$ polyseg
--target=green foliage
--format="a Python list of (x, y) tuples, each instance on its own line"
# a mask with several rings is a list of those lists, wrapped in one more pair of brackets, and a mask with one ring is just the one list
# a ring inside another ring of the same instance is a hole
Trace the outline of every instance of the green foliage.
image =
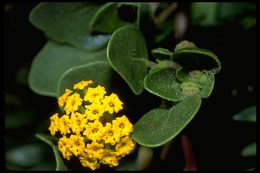
[[(244, 109), (238, 113), (233, 116), (233, 120), (240, 122), (252, 123), (256, 123), (256, 106), (251, 106)], [(254, 142), (246, 146), (242, 149), (241, 154), (244, 157), (255, 157), (256, 155), (256, 142)]]
[[(38, 156), (41, 155), (42, 155), (42, 148), (38, 145), (33, 144), (30, 144), (22, 146), (9, 150), (6, 154), (5, 157), (6, 161), (17, 165), (18, 166), (22, 166), (27, 167), (32, 166), (36, 164), (41, 161), (42, 161), (42, 158)], [(33, 158), (35, 159), (32, 159)]]
[[(188, 125), (198, 112), (203, 98), (208, 98), (214, 89), (215, 76), (221, 69), (221, 64), (218, 58), (213, 52), (203, 49), (198, 48), (194, 43), (187, 41), (183, 41), (176, 45), (174, 52), (162, 47), (147, 50), (146, 44), (147, 40), (142, 34), (147, 32), (142, 26), (143, 22), (147, 19), (152, 21), (156, 9), (151, 10), (149, 5), (141, 3), (111, 3), (102, 4), (92, 3), (41, 3), (32, 10), (29, 19), (32, 24), (39, 29), (47, 36), (48, 42), (36, 56), (31, 66), (28, 79), (30, 88), (38, 94), (57, 98), (64, 93), (65, 88), (72, 88), (74, 83), (84, 80), (92, 80), (96, 83), (104, 86), (109, 89), (111, 83), (113, 71), (119, 74), (117, 80), (124, 80), (131, 90), (131, 94), (140, 95), (144, 89), (162, 99), (162, 102), (168, 101), (172, 108), (153, 108), (139, 119), (134, 125), (134, 130), (132, 136), (137, 143), (146, 147), (158, 147), (163, 145), (173, 139)], [(37, 134), (36, 137), (51, 146), (54, 152), (57, 164), (56, 170), (67, 170), (57, 148), (55, 140), (50, 136), (42, 134)], [(137, 9), (134, 15), (136, 17), (133, 22), (125, 21), (120, 15), (119, 8), (123, 6), (130, 6)], [(162, 31), (162, 35), (151, 35), (157, 44), (164, 39), (171, 31), (167, 25), (174, 22), (172, 19), (166, 22), (166, 26), (161, 27)], [(130, 168), (137, 169), (135, 161), (125, 165), (122, 169)], [(207, 22), (211, 24), (215, 16), (211, 15)], [(152, 61), (147, 51), (151, 51), (154, 61)], [(215, 5), (211, 4), (209, 9), (216, 9)]]
[[(36, 137), (46, 143), (52, 147), (55, 157), (56, 163), (56, 171), (64, 171), (68, 170), (68, 169), (64, 163), (62, 157), (61, 157), (57, 147), (56, 145), (55, 138), (51, 136), (43, 134), (36, 134)], [(31, 160), (33, 160), (32, 158)]]
[(204, 49), (194, 48), (182, 48), (173, 52), (172, 59), (174, 61), (178, 63), (182, 66), (191, 68), (200, 69), (210, 70), (215, 73), (218, 73), (221, 69), (221, 64), (218, 58), (215, 54), (210, 51)]
[(41, 3), (34, 8), (31, 13), (29, 18), (31, 23), (36, 27), (44, 32), (47, 36), (47, 37), (60, 43), (67, 43), (74, 46), (81, 48), (90, 49), (97, 49), (101, 47), (106, 43), (109, 38), (109, 35), (101, 34), (95, 35), (91, 34), (90, 22), (93, 16), (94, 16), (101, 6), (93, 3), (78, 3), (80, 2), (72, 3), (67, 2), (63, 3)]
[(117, 29), (125, 25), (129, 25), (132, 23), (126, 22), (121, 20), (118, 15), (118, 11), (117, 4), (115, 3), (107, 3), (98, 10), (95, 14), (91, 21), (90, 26), (91, 30), (100, 32), (105, 33), (111, 33)]
[(107, 51), (107, 57), (109, 62), (113, 69), (119, 73), (122, 78), (126, 81), (134, 93), (138, 95), (142, 93), (143, 89), (143, 81), (145, 76), (147, 72), (148, 67), (146, 65), (146, 61), (148, 58), (145, 41), (141, 33), (137, 28), (130, 26), (127, 26), (120, 28), (113, 33), (109, 41)]
[[(256, 5), (255, 3), (251, 3), (241, 2), (240, 3), (226, 2), (219, 3), (215, 2), (193, 2), (191, 5), (191, 21), (193, 25), (202, 26), (215, 26), (223, 24), (227, 21), (231, 21), (240, 20), (242, 25), (244, 25), (244, 29), (248, 29), (255, 25), (256, 18), (248, 14), (256, 9)], [(241, 22), (249, 18), (251, 19), (250, 24), (246, 23)]]
[(198, 111), (201, 104), (201, 99), (196, 96), (191, 96), (184, 99), (184, 100), (168, 109), (154, 109), (145, 114), (135, 125), (134, 131), (132, 137), (135, 141), (144, 146), (151, 147), (157, 147), (163, 145), (168, 142), (181, 132), (185, 127), (194, 117)]
[(170, 50), (163, 48), (156, 48), (157, 49), (153, 49), (151, 52), (154, 57), (158, 59), (170, 59), (171, 55), (172, 57), (172, 52)]
[(145, 89), (150, 92), (165, 99), (173, 101), (180, 101), (183, 97), (182, 91), (180, 87), (180, 85), (177, 81), (175, 74), (175, 70), (171, 68), (165, 68), (150, 73), (145, 77), (144, 84)]
[(256, 122), (256, 106), (253, 106), (249, 107), (243, 110), (237, 114), (233, 116), (233, 120), (238, 121), (252, 122)]
[(96, 61), (102, 61), (106, 60), (105, 50), (102, 50), (94, 52), (73, 47), (67, 45), (63, 45), (50, 41), (49, 40), (42, 49), (37, 55), (33, 61), (29, 75), (29, 85), (33, 91), (39, 94), (48, 96), (57, 97), (57, 84), (59, 80), (63, 73), (72, 67)]
[[(74, 84), (83, 80), (86, 80), (95, 79), (95, 84), (98, 85), (98, 84), (107, 87), (105, 88), (109, 88), (110, 84), (110, 79), (113, 71), (111, 67), (107, 62), (103, 61), (99, 61), (97, 62), (96, 62), (85, 64), (71, 68), (62, 75), (58, 84), (58, 96), (62, 95), (64, 92), (66, 88), (71, 89), (73, 88), (73, 84)], [(96, 73), (98, 70), (98, 76), (97, 73)]]
[(241, 155), (247, 157), (252, 156), (256, 156), (256, 142), (255, 142), (253, 143), (252, 143), (247, 146), (241, 151)]

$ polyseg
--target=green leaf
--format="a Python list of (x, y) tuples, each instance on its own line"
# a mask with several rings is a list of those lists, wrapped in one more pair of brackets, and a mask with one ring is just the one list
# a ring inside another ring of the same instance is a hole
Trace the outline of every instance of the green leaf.
[(92, 19), (92, 20), (90, 23), (91, 30), (106, 33), (111, 33), (115, 31), (116, 29), (126, 25), (130, 25), (132, 23), (122, 21), (119, 17), (118, 14), (118, 8), (116, 3), (115, 3), (109, 2), (111, 3), (107, 3), (98, 10)]
[(61, 43), (67, 43), (77, 47), (88, 49), (98, 49), (106, 44), (110, 36), (108, 35), (100, 35), (102, 34), (95, 35), (91, 34), (90, 26), (90, 22), (92, 18), (100, 7), (100, 6), (96, 5), (93, 3), (76, 3), (60, 2), (50, 3), (44, 2), (46, 3), (39, 3), (31, 12), (29, 18), (30, 22), (36, 27), (44, 32), (49, 38)]
[(118, 166), (115, 170), (118, 171), (139, 171), (137, 163), (137, 162), (136, 158), (135, 160), (122, 160)]
[(167, 100), (177, 102), (184, 99), (186, 96), (196, 95), (202, 98), (206, 98), (209, 97), (214, 87), (214, 80), (215, 82), (214, 74), (210, 71), (202, 71), (194, 70), (189, 73), (182, 69), (176, 72), (173, 68), (157, 68), (159, 69), (154, 69), (145, 77), (144, 82), (144, 86), (147, 91), (160, 97)]
[(214, 73), (216, 73), (220, 72), (221, 68), (221, 64), (217, 56), (212, 52), (204, 49), (194, 48), (182, 48), (184, 49), (180, 49), (173, 52), (172, 59), (174, 61), (181, 65), (183, 67), (187, 67), (196, 69), (201, 70), (210, 70)]
[(144, 85), (145, 89), (151, 93), (163, 98), (167, 100), (173, 101), (177, 102), (184, 98), (183, 97), (182, 91), (180, 87), (180, 83), (178, 82), (177, 81), (175, 74), (175, 70), (171, 68), (163, 68), (165, 69), (154, 70), (145, 77), (144, 81)]
[(249, 11), (255, 11), (256, 7), (256, 4), (254, 3), (248, 3), (244, 2), (236, 3), (226, 2), (224, 3), (219, 3), (219, 10), (218, 15), (220, 20), (226, 20), (224, 21), (231, 20), (235, 20), (240, 16), (244, 17), (247, 14), (244, 12)]
[(151, 52), (154, 57), (158, 59), (170, 59), (171, 55), (172, 57), (172, 52), (167, 49), (163, 48), (155, 48), (157, 49), (153, 49)]
[(27, 144), (29, 145), (24, 145), (7, 151), (5, 155), (5, 158), (7, 162), (14, 164), (18, 166), (27, 167), (32, 166), (42, 161), (43, 159), (42, 147), (40, 145), (32, 144)]
[(256, 156), (256, 142), (252, 143), (247, 146), (241, 151), (241, 155), (245, 157)]
[(143, 81), (147, 72), (148, 68), (146, 65), (146, 61), (148, 58), (145, 41), (140, 31), (134, 27), (130, 26), (126, 26), (120, 28), (113, 33), (110, 40), (108, 44), (107, 55), (108, 60), (112, 67), (127, 83), (135, 94), (138, 95), (142, 93), (143, 89)]
[(58, 84), (58, 96), (62, 95), (64, 92), (66, 88), (71, 89), (73, 89), (74, 84), (83, 80), (93, 80), (93, 82), (97, 85), (99, 84), (105, 86), (103, 87), (109, 88), (111, 80), (110, 81), (113, 71), (113, 70), (109, 64), (107, 62), (103, 61), (98, 61), (100, 62), (96, 62), (85, 64), (78, 66), (72, 68), (65, 72), (60, 79), (59, 83)]
[(249, 107), (243, 110), (237, 114), (233, 116), (233, 120), (240, 121), (252, 122), (256, 122), (256, 106), (253, 106)]
[(218, 13), (219, 3), (215, 2), (195, 2), (191, 3), (191, 22), (193, 25), (197, 25), (206, 26), (215, 25), (219, 24), (218, 17)]
[(55, 143), (55, 138), (51, 136), (43, 134), (36, 134), (36, 137), (46, 143), (51, 146), (54, 152), (56, 163), (56, 171), (68, 170), (68, 169), (64, 163), (62, 157), (61, 157), (57, 147), (55, 144), (56, 142)]
[(147, 113), (134, 125), (134, 129), (132, 137), (138, 144), (148, 147), (157, 147), (161, 146), (165, 144), (177, 136), (188, 124), (194, 117), (198, 111), (200, 107), (201, 103), (201, 99), (196, 96), (191, 96), (186, 98), (175, 106), (169, 109), (154, 109)]
[(36, 56), (32, 63), (29, 75), (29, 85), (32, 90), (37, 93), (41, 95), (56, 97), (57, 95), (57, 85), (60, 78), (63, 73), (67, 70), (75, 66), (95, 61), (106, 60), (106, 54), (105, 49), (95, 52), (81, 49), (73, 47), (66, 45), (61, 45), (51, 41), (49, 41)]

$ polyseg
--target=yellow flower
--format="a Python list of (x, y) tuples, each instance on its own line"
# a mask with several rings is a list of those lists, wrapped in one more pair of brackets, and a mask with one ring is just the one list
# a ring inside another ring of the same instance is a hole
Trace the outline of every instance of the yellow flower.
[(68, 141), (69, 139), (65, 137), (67, 136), (63, 136), (63, 137), (59, 139), (58, 144), (58, 148), (61, 152), (64, 158), (67, 158), (65, 159), (70, 160), (71, 155), (72, 157), (72, 152), (69, 150), (70, 146), (69, 142)]
[(87, 86), (90, 84), (94, 83), (93, 82), (92, 80), (88, 80), (84, 81), (81, 81), (73, 85), (75, 86), (72, 88), (82, 90)]
[(106, 123), (106, 126), (103, 128), (101, 134), (102, 132), (102, 134), (101, 138), (103, 139), (105, 143), (109, 144), (114, 145), (120, 140), (120, 133), (119, 129), (116, 128), (111, 125), (111, 123)]
[(106, 93), (105, 88), (99, 85), (95, 88), (93, 88), (89, 87), (84, 97), (84, 101), (90, 101), (88, 102), (92, 103), (96, 101), (100, 101), (99, 100), (103, 99), (103, 98)]
[(86, 126), (87, 122), (87, 120), (85, 114), (77, 113), (79, 112), (73, 112), (71, 115), (70, 122), (71, 120), (71, 128), (72, 132), (78, 135), (80, 134), (80, 132), (84, 130)]
[(68, 89), (66, 89), (63, 95), (58, 98), (58, 102), (59, 106), (64, 106), (65, 103), (67, 98), (72, 91)]
[(85, 114), (86, 114), (88, 120), (94, 120), (98, 119), (102, 116), (104, 112), (104, 108), (103, 105), (100, 104), (100, 102), (95, 102), (90, 105), (85, 106), (86, 108)]
[(51, 117), (50, 118), (51, 123), (50, 121), (50, 127), (47, 129), (50, 131), (51, 135), (56, 135), (54, 134), (58, 131), (59, 121), (58, 113), (56, 113)]
[(62, 135), (67, 135), (65, 134), (70, 133), (70, 120), (68, 115), (63, 115), (59, 120), (59, 124), (58, 128), (60, 131)]
[(89, 122), (86, 126), (86, 130), (82, 133), (90, 140), (95, 141), (99, 141), (101, 140), (100, 135), (101, 137), (101, 130), (103, 127), (102, 123), (97, 120), (96, 119), (93, 123)]
[(127, 154), (128, 154), (134, 150), (135, 146), (135, 144), (132, 139), (128, 136), (127, 136), (123, 138), (121, 138), (121, 139), (118, 144), (117, 144), (115, 148), (117, 156), (119, 156), (123, 157)]
[(75, 93), (72, 95), (67, 97), (66, 105), (65, 105), (64, 109), (66, 112), (66, 114), (68, 114), (74, 111), (77, 111), (79, 106), (81, 105), (83, 100), (82, 99), (80, 96), (80, 94), (76, 93)]
[(109, 96), (105, 96), (105, 97), (102, 101), (105, 108), (105, 111), (107, 111), (111, 114), (115, 111), (116, 113), (122, 109), (123, 109), (123, 105), (122, 107), (123, 103), (120, 100), (116, 94), (113, 93)]
[(93, 143), (87, 144), (87, 146), (85, 150), (88, 154), (90, 156), (93, 158), (100, 159), (102, 158), (102, 155), (104, 151), (104, 145), (101, 143), (99, 143), (95, 141), (91, 142)]
[[(58, 132), (60, 137), (58, 143), (58, 149), (64, 158), (68, 160), (73, 156), (76, 156), (79, 160), (82, 166), (90, 168), (92, 170), (99, 168), (101, 163), (111, 166), (109, 167), (117, 166), (120, 159), (135, 149), (135, 142), (131, 139), (130, 135), (133, 131), (133, 126), (125, 115), (116, 118), (110, 115), (117, 113), (123, 108), (123, 104), (115, 93), (110, 94), (112, 95), (106, 96), (106, 92), (104, 87), (99, 85), (93, 89), (88, 86), (93, 83), (92, 79), (87, 81), (80, 81), (73, 86), (74, 90), (73, 91), (66, 89), (63, 95), (58, 98), (58, 105), (66, 112), (60, 119), (58, 113), (56, 113), (50, 117), (50, 125), (48, 129), (53, 136)], [(84, 99), (81, 98), (80, 94), (84, 94)]]
[(92, 170), (94, 170), (100, 167), (100, 164), (99, 164), (97, 159), (94, 159), (87, 156), (89, 155), (85, 154), (84, 155), (80, 155), (79, 157), (80, 163), (81, 161), (82, 166), (90, 168)]
[(77, 156), (82, 153), (83, 153), (85, 146), (84, 138), (82, 136), (76, 135), (71, 135), (69, 139), (69, 143), (71, 147), (70, 146), (70, 151), (76, 156)]
[(133, 125), (129, 122), (128, 118), (124, 115), (120, 117), (118, 117), (114, 120), (112, 122), (113, 126), (119, 130), (121, 134), (121, 136), (127, 136), (131, 133), (133, 132)]
[(117, 166), (118, 164), (118, 159), (120, 159), (116, 157), (116, 153), (111, 150), (106, 149), (106, 151), (105, 149), (102, 157), (100, 161), (102, 164), (106, 164), (110, 166), (110, 167)]

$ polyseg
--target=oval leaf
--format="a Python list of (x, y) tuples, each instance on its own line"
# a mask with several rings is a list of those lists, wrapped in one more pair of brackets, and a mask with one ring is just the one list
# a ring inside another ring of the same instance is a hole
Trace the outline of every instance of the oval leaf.
[(167, 49), (163, 48), (155, 48), (157, 49), (153, 49), (151, 52), (154, 57), (160, 59), (170, 59), (172, 55), (172, 52)]
[(115, 71), (117, 71), (121, 77), (125, 80), (135, 94), (138, 95), (142, 93), (143, 89), (143, 81), (148, 69), (146, 65), (146, 61), (148, 58), (145, 41), (140, 31), (134, 27), (130, 26), (126, 26), (120, 28), (113, 33), (110, 40), (109, 40), (107, 52), (107, 57), (109, 62)]
[(196, 96), (192, 96), (186, 98), (175, 106), (170, 109), (154, 109), (147, 113), (134, 125), (134, 129), (132, 137), (135, 141), (141, 145), (148, 147), (157, 147), (161, 146), (165, 144), (175, 137), (184, 129), (197, 113), (200, 107), (201, 103), (201, 99)]
[(129, 25), (132, 23), (125, 22), (120, 19), (118, 15), (118, 10), (117, 5), (118, 4), (110, 2), (112, 3), (107, 3), (98, 10), (90, 23), (91, 30), (106, 33), (111, 33), (115, 31), (116, 29), (121, 27), (125, 25)]
[(256, 142), (252, 143), (247, 146), (241, 151), (241, 155), (245, 157), (256, 156)]
[(64, 163), (62, 157), (61, 157), (57, 147), (55, 144), (54, 137), (48, 135), (42, 134), (36, 134), (36, 137), (46, 143), (51, 146), (54, 152), (55, 157), (56, 161), (56, 171), (68, 170), (68, 169)]
[(29, 18), (30, 22), (36, 27), (41, 30), (50, 38), (58, 42), (63, 43), (67, 43), (73, 45), (77, 47), (89, 49), (96, 49), (102, 47), (108, 40), (110, 36), (108, 35), (91, 35), (91, 31), (89, 26), (92, 18), (97, 11), (101, 7), (91, 3), (65, 3), (57, 2), (55, 3), (39, 3), (31, 12)]
[(37, 93), (41, 95), (56, 97), (57, 95), (57, 85), (60, 78), (63, 73), (67, 70), (73, 67), (90, 62), (98, 61), (102, 60), (106, 60), (106, 54), (105, 49), (100, 51), (94, 52), (87, 50), (80, 49), (73, 47), (65, 45), (61, 45), (54, 42), (49, 41), (36, 56), (32, 63), (32, 65), (29, 74), (29, 85), (32, 90)]
[(151, 93), (156, 95), (167, 100), (174, 101), (176, 102), (181, 100), (183, 97), (182, 91), (180, 87), (180, 83), (178, 82), (177, 81), (175, 74), (175, 70), (171, 68), (165, 68), (163, 69), (155, 70), (150, 73), (145, 77), (144, 81), (144, 85), (145, 89)]
[(15, 148), (7, 151), (5, 157), (7, 162), (14, 164), (19, 166), (28, 167), (32, 166), (43, 161), (43, 156), (42, 147), (39, 145), (31, 144), (33, 145), (26, 145)]
[(204, 49), (194, 48), (183, 48), (185, 49), (180, 49), (176, 51), (173, 52), (172, 56), (172, 60), (173, 60), (181, 65), (181, 66), (186, 67), (191, 67), (195, 69), (204, 70), (210, 70), (215, 73), (216, 73), (220, 72), (221, 68), (221, 64), (218, 58), (215, 54), (210, 51)]
[(233, 119), (237, 121), (255, 122), (256, 122), (256, 106), (253, 106), (249, 107), (243, 110), (237, 114), (233, 116)]
[(62, 95), (64, 92), (66, 88), (71, 89), (73, 89), (74, 84), (83, 80), (93, 80), (95, 84), (99, 84), (104, 86), (108, 89), (110, 85), (110, 81), (113, 71), (113, 70), (109, 64), (107, 62), (103, 61), (98, 61), (100, 62), (95, 62), (82, 65), (74, 67), (65, 72), (60, 79), (58, 86), (58, 96)]

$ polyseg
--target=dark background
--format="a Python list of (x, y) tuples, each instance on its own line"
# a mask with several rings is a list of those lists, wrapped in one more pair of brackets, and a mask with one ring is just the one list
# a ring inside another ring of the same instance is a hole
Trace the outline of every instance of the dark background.
[[(198, 170), (242, 170), (256, 166), (255, 158), (246, 158), (241, 156), (240, 152), (244, 147), (252, 142), (256, 141), (256, 125), (251, 123), (233, 121), (232, 117), (243, 109), (256, 104), (256, 26), (248, 30), (244, 30), (236, 23), (234, 22), (215, 27), (201, 27), (189, 26), (185, 39), (195, 42), (198, 47), (207, 49), (215, 53), (219, 58), (222, 64), (222, 69), (220, 73), (215, 76), (215, 87), (210, 97), (203, 100), (202, 105), (198, 113), (188, 126), (181, 132), (188, 135), (191, 141)], [(56, 108), (56, 101), (54, 98), (42, 96), (33, 93), (25, 82), (32, 60), (46, 42), (44, 34), (29, 23), (28, 18), (29, 13), (36, 3), (5, 3), (4, 30), (4, 74), (5, 92), (16, 96), (20, 99), (21, 103), (17, 105), (5, 104), (5, 115), (14, 110), (31, 110), (36, 116), (29, 125), (22, 128), (7, 130), (5, 132), (5, 139), (9, 138), (4, 145), (6, 150), (16, 146), (34, 142), (43, 143), (33, 136), (37, 131), (43, 133), (48, 131), (43, 131), (47, 126), (49, 116)], [(169, 153), (165, 161), (161, 161), (158, 157), (154, 157), (153, 163), (147, 170), (159, 169), (157, 170), (182, 170), (184, 162), (182, 152), (179, 135), (174, 141)], [(159, 154), (162, 148), (156, 148), (154, 154)], [(51, 148), (47, 148), (46, 154), (52, 155)], [(50, 159), (54, 161), (54, 157), (46, 156), (46, 159)], [(20, 81), (17, 77), (19, 71), (19, 76), (25, 80)], [(44, 128), (38, 128), (42, 122)], [(138, 110), (139, 103), (135, 101)]]

